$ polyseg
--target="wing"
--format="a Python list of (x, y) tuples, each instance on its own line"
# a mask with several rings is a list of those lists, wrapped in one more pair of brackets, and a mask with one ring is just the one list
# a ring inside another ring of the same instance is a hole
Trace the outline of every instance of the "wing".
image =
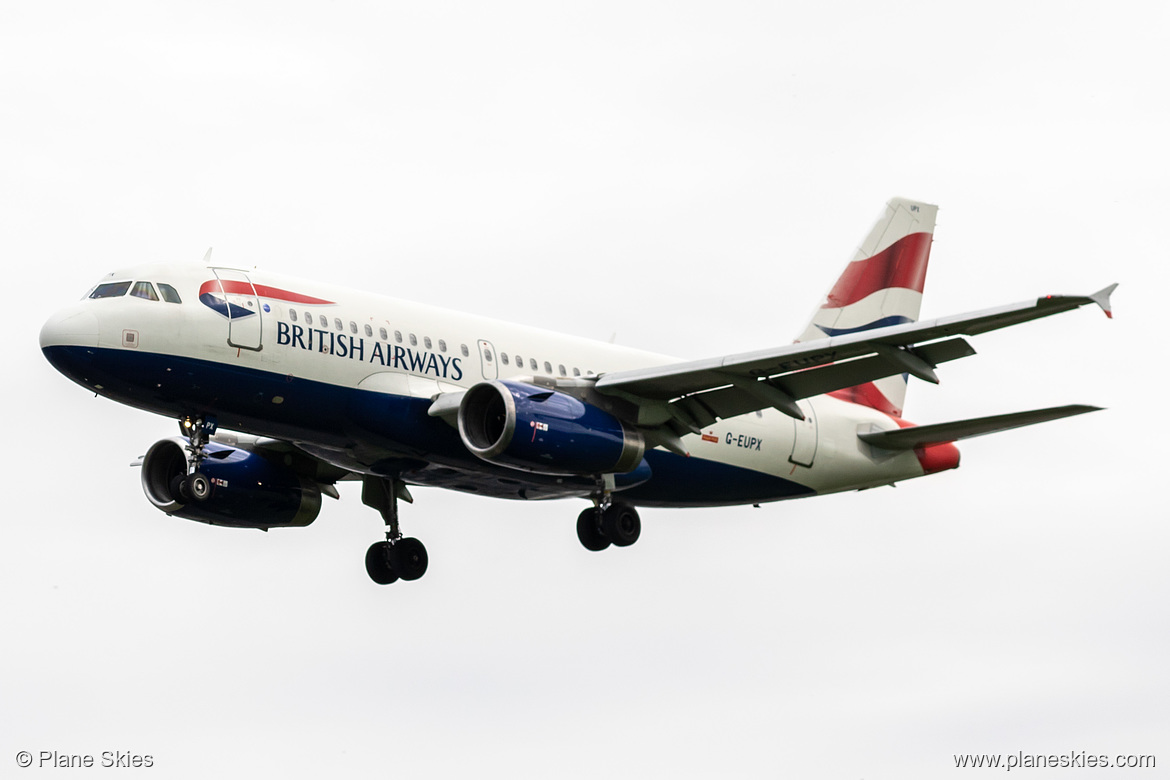
[(664, 445), (675, 449), (666, 428), (678, 435), (697, 432), (714, 421), (770, 407), (801, 420), (804, 415), (795, 401), (905, 372), (936, 384), (935, 365), (975, 353), (963, 338), (1063, 312), (1095, 302), (1111, 317), (1109, 298), (1116, 284), (1088, 296), (1047, 296), (1031, 301), (948, 317), (876, 329), (755, 352), (607, 374), (597, 380), (594, 391), (633, 404), (636, 409), (635, 425), (662, 429)]

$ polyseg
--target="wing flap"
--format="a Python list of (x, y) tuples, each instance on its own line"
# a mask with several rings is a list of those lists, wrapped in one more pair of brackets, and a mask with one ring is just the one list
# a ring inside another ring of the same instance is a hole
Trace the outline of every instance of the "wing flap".
[[(857, 359), (794, 373), (775, 379), (758, 381), (759, 385), (775, 388), (792, 399), (802, 399), (857, 385), (902, 372), (904, 368), (901, 363), (881, 354), (872, 357)], [(709, 425), (716, 419), (725, 419), (765, 408), (772, 407), (799, 419), (804, 418), (797, 408), (797, 414), (776, 404), (762, 402), (760, 395), (748, 392), (741, 386), (732, 385), (686, 396), (673, 402), (672, 406), (686, 405), (694, 417), (694, 404), (700, 400), (711, 416), (700, 421), (700, 428)], [(976, 353), (964, 339), (957, 338), (925, 345), (914, 350), (914, 355), (932, 366)]]

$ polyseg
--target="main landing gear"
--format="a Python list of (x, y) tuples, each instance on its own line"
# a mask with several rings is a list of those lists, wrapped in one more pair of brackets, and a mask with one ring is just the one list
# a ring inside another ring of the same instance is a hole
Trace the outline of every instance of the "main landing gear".
[(622, 503), (609, 503), (602, 501), (597, 506), (584, 510), (579, 516), (577, 522), (577, 533), (582, 546), (591, 551), (601, 551), (612, 545), (620, 547), (630, 546), (640, 537), (641, 525), (639, 515), (632, 506)]
[(171, 495), (177, 500), (193, 500), (197, 502), (205, 501), (211, 495), (211, 482), (199, 469), (202, 462), (205, 457), (204, 448), (218, 427), (214, 417), (195, 417), (187, 416), (179, 420), (181, 434), (189, 439), (186, 449), (189, 454), (187, 473), (183, 475), (177, 475), (170, 481)]
[(397, 502), (399, 497), (411, 504), (412, 499), (404, 483), (398, 479), (366, 476), (363, 481), (362, 499), (365, 504), (380, 511), (386, 525), (386, 540), (374, 543), (368, 550), (365, 557), (367, 573), (374, 582), (381, 585), (391, 584), (399, 579), (409, 581), (418, 579), (425, 573), (428, 565), (428, 557), (424, 544), (416, 538), (403, 538), (399, 528)]

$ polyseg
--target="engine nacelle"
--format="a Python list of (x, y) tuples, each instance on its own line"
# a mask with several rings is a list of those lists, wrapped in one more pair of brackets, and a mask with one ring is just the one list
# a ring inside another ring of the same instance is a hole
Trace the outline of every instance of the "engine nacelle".
[(202, 501), (177, 495), (176, 480), (186, 474), (188, 464), (184, 438), (160, 440), (150, 447), (143, 460), (141, 477), (144, 491), (152, 504), (167, 514), (214, 525), (254, 528), (308, 526), (317, 516), (321, 507), (320, 489), (314, 481), (300, 476), (289, 468), (255, 453), (214, 443), (206, 444), (200, 470), (211, 481), (211, 493)]
[(459, 407), (458, 426), (463, 443), (472, 453), (487, 461), (534, 473), (557, 475), (623, 474), (634, 471), (642, 464), (645, 447), (641, 434), (605, 411), (564, 393), (521, 382), (492, 380), (479, 383), (467, 391)]

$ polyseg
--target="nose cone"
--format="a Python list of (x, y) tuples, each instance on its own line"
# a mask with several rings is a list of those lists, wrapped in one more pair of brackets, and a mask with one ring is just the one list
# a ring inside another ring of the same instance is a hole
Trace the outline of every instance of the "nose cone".
[(77, 307), (70, 307), (54, 314), (43, 326), (40, 333), (40, 345), (43, 350), (51, 347), (70, 346), (97, 347), (99, 332), (99, 323), (97, 317), (90, 311)]

